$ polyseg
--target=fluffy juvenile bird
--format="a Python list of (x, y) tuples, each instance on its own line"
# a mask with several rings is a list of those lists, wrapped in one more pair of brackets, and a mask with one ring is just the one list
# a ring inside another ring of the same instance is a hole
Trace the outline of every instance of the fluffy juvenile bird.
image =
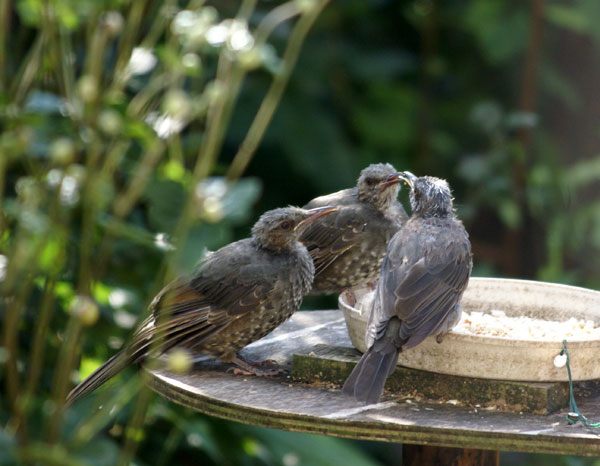
[(313, 208), (328, 205), (339, 206), (338, 210), (332, 215), (322, 218), (306, 229), (299, 239), (307, 246), (315, 265), (315, 277), (311, 294), (323, 294), (338, 293), (346, 289), (376, 280), (379, 275), (383, 258), (389, 241), (408, 219), (406, 212), (397, 198), (400, 188), (399, 174), (392, 165), (380, 163), (371, 165), (362, 170), (356, 187), (313, 199), (303, 208)]
[(461, 313), (459, 302), (468, 283), (472, 267), (471, 247), (467, 232), (455, 213), (450, 189), (446, 181), (431, 177), (416, 177), (408, 172), (403, 172), (402, 177), (410, 187), (411, 217), (406, 224), (390, 241), (375, 294), (374, 304), (368, 321), (366, 337), (367, 350), (344, 384), (343, 393), (369, 403), (377, 402), (382, 394), (386, 379), (395, 369), (400, 352), (417, 345), (430, 335), (437, 335), (438, 342), (459, 321)]
[(335, 212), (335, 208), (329, 207), (307, 210), (295, 207), (271, 210), (263, 214), (252, 229), (252, 237), (232, 243), (207, 256), (190, 277), (177, 279), (166, 286), (155, 298), (150, 306), (152, 313), (139, 327), (130, 343), (72, 390), (67, 398), (67, 404), (90, 392), (131, 364), (142, 362), (149, 355), (152, 342), (159, 337), (163, 353), (174, 347), (185, 347), (192, 351), (212, 355), (260, 376), (260, 370), (236, 355), (240, 349), (268, 334), (288, 318), (298, 309), (305, 294), (310, 290), (314, 274), (313, 262), (305, 246), (297, 240), (305, 228), (317, 219)]

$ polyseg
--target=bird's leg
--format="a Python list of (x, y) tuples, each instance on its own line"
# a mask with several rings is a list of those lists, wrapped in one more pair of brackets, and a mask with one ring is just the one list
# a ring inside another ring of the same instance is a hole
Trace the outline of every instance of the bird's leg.
[(377, 288), (378, 282), (378, 278), (367, 283), (367, 285), (371, 290), (375, 290)]
[(275, 360), (269, 360), (254, 362), (248, 361), (240, 355), (238, 354), (231, 360), (237, 367), (231, 369), (234, 375), (274, 376), (282, 374), (286, 372), (286, 370), (280, 367), (262, 368), (261, 366), (277, 364)]

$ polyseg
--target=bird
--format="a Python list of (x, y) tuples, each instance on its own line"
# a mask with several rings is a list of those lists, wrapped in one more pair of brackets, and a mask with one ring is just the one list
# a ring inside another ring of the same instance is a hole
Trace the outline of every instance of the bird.
[(247, 361), (237, 354), (240, 349), (268, 334), (286, 320), (298, 309), (305, 294), (311, 289), (314, 273), (314, 265), (306, 247), (297, 240), (306, 227), (318, 219), (335, 212), (337, 208), (328, 206), (309, 210), (291, 206), (265, 212), (253, 226), (251, 237), (231, 243), (205, 256), (189, 276), (175, 279), (164, 287), (150, 304), (151, 315), (141, 323), (128, 345), (102, 365), (68, 394), (66, 401), (67, 406), (87, 394), (130, 365), (143, 362), (148, 356), (162, 354), (176, 347), (183, 347), (195, 353), (208, 354), (256, 375), (262, 375), (258, 366)]
[(313, 259), (315, 267), (315, 277), (310, 295), (336, 293), (375, 281), (379, 274), (383, 258), (389, 241), (409, 218), (402, 205), (397, 199), (400, 188), (399, 172), (389, 163), (379, 163), (370, 165), (362, 170), (357, 182), (357, 186), (313, 199), (303, 207), (308, 209), (329, 205), (337, 206), (338, 210), (333, 214), (315, 221), (303, 232), (300, 239), (306, 246)]
[(403, 172), (401, 177), (410, 187), (409, 197), (412, 210), (411, 217), (389, 242), (366, 329), (366, 350), (344, 384), (342, 392), (368, 404), (377, 403), (383, 391), (386, 379), (395, 369), (400, 352), (415, 346), (431, 335), (436, 335), (439, 344), (444, 336), (461, 318), (460, 300), (468, 283), (472, 268), (472, 252), (468, 234), (455, 212), (450, 188), (445, 180), (429, 176), (417, 177), (409, 172)]

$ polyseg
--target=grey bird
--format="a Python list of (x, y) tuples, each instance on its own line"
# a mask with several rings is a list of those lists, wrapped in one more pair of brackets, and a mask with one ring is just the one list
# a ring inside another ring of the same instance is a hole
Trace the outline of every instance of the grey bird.
[(459, 303), (468, 282), (472, 268), (471, 247), (467, 232), (455, 213), (450, 189), (445, 180), (432, 177), (417, 177), (405, 171), (401, 176), (410, 187), (410, 199), (412, 214), (405, 226), (393, 237), (388, 246), (367, 327), (366, 338), (367, 350), (344, 384), (343, 393), (370, 404), (378, 401), (383, 391), (386, 379), (395, 369), (400, 352), (417, 345), (430, 335), (437, 335), (437, 341), (441, 342), (445, 334), (460, 320), (461, 310)]
[(397, 198), (400, 188), (399, 174), (390, 163), (371, 164), (362, 171), (355, 187), (313, 199), (304, 208), (314, 208), (328, 205), (339, 206), (336, 212), (313, 223), (305, 230), (300, 239), (306, 246), (312, 256), (315, 267), (315, 277), (311, 294), (324, 294), (339, 293), (346, 289), (372, 282), (378, 278), (388, 242), (407, 220), (408, 216)]
[[(252, 236), (229, 244), (204, 258), (190, 277), (176, 279), (165, 287), (155, 298), (150, 306), (152, 313), (139, 327), (129, 344), (73, 389), (67, 397), (67, 405), (92, 391), (131, 364), (143, 362), (150, 354), (157, 355), (175, 347), (183, 347), (195, 352), (212, 355), (226, 362), (231, 362), (245, 370), (260, 375), (258, 368), (238, 356), (237, 352), (247, 345), (265, 336), (286, 320), (298, 309), (305, 294), (311, 289), (314, 273), (313, 262), (305, 246), (298, 241), (299, 236), (309, 224), (336, 211), (335, 207), (325, 207), (309, 210), (293, 207), (288, 207), (265, 212), (252, 228)], [(158, 345), (161, 351), (155, 351)]]

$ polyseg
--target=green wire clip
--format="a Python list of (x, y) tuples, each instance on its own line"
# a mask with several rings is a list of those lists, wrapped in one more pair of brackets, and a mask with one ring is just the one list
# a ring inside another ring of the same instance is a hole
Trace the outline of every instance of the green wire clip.
[(566, 365), (568, 373), (569, 385), (569, 411), (566, 417), (567, 420), (570, 425), (580, 422), (587, 427), (600, 428), (600, 422), (594, 423), (590, 422), (586, 417), (582, 415), (578, 408), (575, 400), (570, 365), (569, 354), (567, 348), (567, 342), (565, 338), (563, 341), (563, 348), (559, 355), (566, 355)]

